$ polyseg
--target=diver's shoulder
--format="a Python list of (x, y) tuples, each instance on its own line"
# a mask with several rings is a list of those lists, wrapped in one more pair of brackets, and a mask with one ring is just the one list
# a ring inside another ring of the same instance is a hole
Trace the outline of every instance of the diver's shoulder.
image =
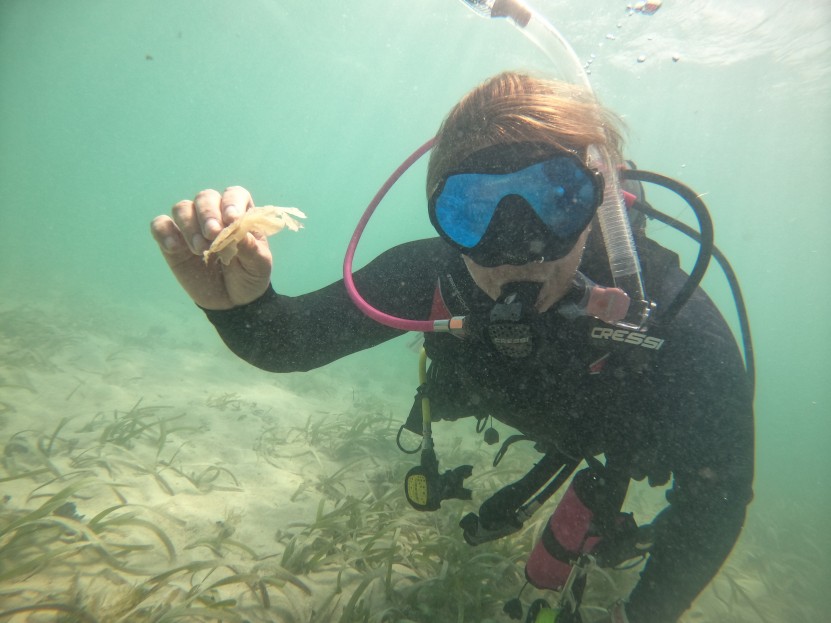
[(458, 259), (459, 252), (449, 245), (439, 237), (431, 237), (403, 243), (390, 248), (382, 255), (387, 255), (401, 259), (407, 260), (413, 263), (444, 264)]
[[(734, 336), (719, 307), (708, 295), (701, 286), (697, 286), (673, 318), (665, 323), (662, 329), (677, 342), (684, 343), (686, 348), (692, 348), (696, 350), (710, 350), (715, 353), (723, 349), (735, 350), (736, 346)], [(639, 247), (644, 273), (645, 286), (647, 297), (658, 305), (656, 311), (659, 319), (663, 310), (671, 305), (690, 277), (688, 273), (681, 267), (679, 257), (675, 252), (650, 239), (646, 239)]]

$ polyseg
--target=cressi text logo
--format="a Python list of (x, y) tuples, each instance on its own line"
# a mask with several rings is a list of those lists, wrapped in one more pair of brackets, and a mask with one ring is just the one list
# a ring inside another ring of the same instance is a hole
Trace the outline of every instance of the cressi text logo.
[(604, 327), (595, 327), (590, 334), (593, 339), (601, 339), (624, 343), (654, 350), (659, 350), (666, 340), (646, 335), (640, 332)]

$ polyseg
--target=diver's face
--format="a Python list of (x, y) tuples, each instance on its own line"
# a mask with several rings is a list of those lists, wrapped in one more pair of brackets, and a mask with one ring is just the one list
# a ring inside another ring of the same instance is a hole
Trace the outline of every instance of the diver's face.
[(535, 262), (522, 265), (504, 265), (493, 267), (484, 267), (477, 264), (467, 255), (462, 256), (470, 274), (477, 286), (494, 300), (498, 299), (504, 285), (513, 282), (539, 282), (543, 284), (535, 306), (539, 314), (547, 311), (567, 293), (581, 261), (590, 227), (588, 227), (581, 234), (572, 250), (565, 256), (556, 260), (544, 262)]

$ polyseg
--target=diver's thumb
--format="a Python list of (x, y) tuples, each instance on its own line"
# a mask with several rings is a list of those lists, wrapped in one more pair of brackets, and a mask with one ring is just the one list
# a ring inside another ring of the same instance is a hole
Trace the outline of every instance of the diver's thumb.
[(257, 277), (270, 277), (272, 262), (272, 257), (266, 237), (257, 235), (250, 232), (238, 243), (237, 252), (237, 258), (244, 271), (250, 275)]

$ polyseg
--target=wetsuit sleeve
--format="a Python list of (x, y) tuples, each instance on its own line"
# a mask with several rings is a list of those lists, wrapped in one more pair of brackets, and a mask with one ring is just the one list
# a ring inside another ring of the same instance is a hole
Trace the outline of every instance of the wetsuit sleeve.
[[(249, 304), (228, 310), (218, 311), (206, 310), (206, 314), (227, 346), (242, 359), (261, 369), (276, 372), (305, 371), (319, 367), (352, 353), (377, 345), (405, 332), (384, 326), (368, 318), (352, 303), (341, 280), (314, 292), (296, 297), (283, 296), (270, 289), (261, 297)], [(390, 314), (404, 318), (423, 319), (428, 317), (435, 283), (430, 241), (418, 241), (396, 247), (384, 253), (354, 275), (358, 290), (370, 304)]]
[(743, 526), (746, 506), (752, 498), (754, 446), (752, 395), (735, 342), (717, 311), (708, 301), (703, 304), (689, 306), (691, 313), (680, 316), (676, 322), (678, 342), (663, 358), (659, 404), (667, 405), (656, 415), (662, 422), (665, 435), (660, 445), (661, 462), (673, 471), (674, 485), (667, 495), (670, 505), (655, 520), (655, 544), (640, 581), (631, 595), (627, 609), (632, 623), (665, 623), (676, 621), (716, 574), (733, 547)]

